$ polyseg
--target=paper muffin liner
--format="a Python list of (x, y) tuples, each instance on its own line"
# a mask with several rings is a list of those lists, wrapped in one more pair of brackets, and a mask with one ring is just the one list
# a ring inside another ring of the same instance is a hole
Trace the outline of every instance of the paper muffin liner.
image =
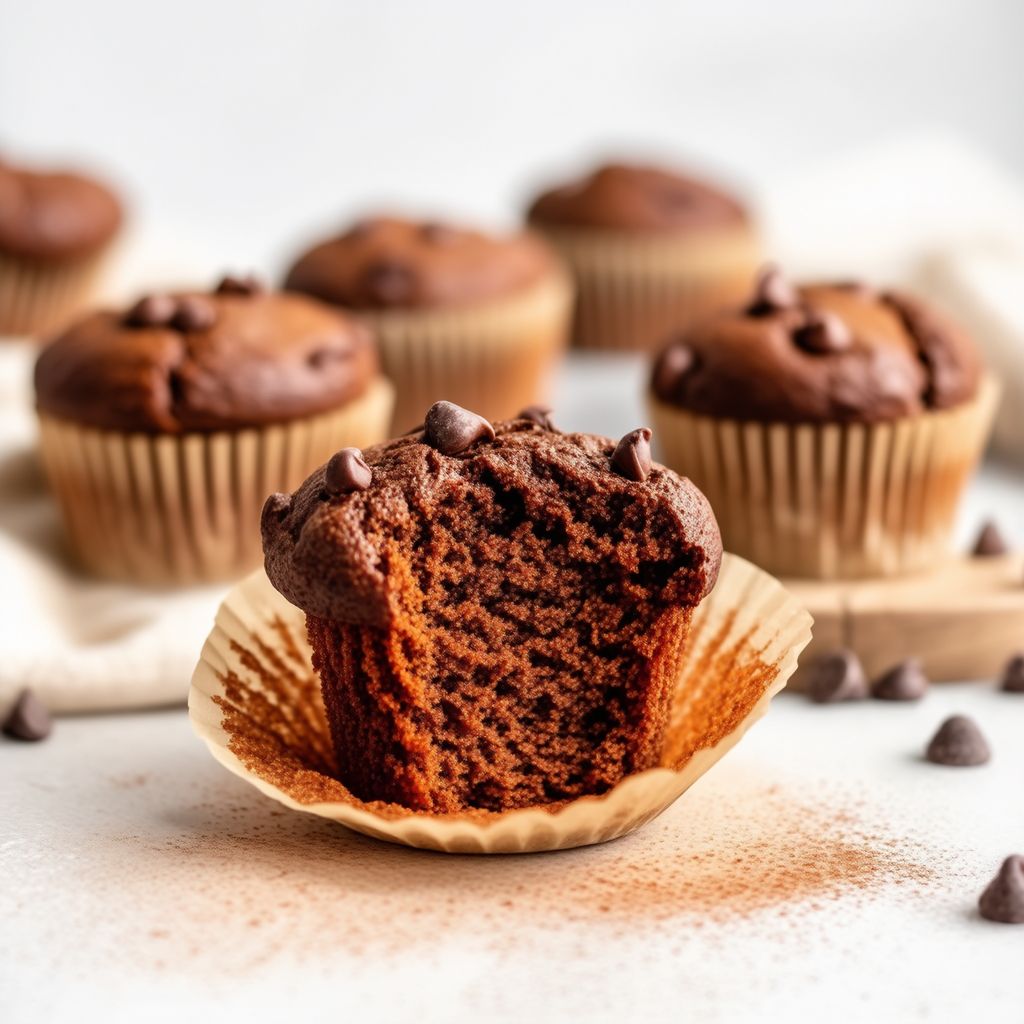
[(559, 269), (518, 295), (485, 304), (456, 309), (393, 311), (361, 314), (363, 319), (375, 331), (384, 371), (396, 385), (396, 403), (391, 433), (400, 434), (422, 423), (425, 412), (434, 402), (445, 399), (466, 407), (493, 420), (509, 418), (528, 405), (546, 400), (554, 369), (567, 341), (573, 291), (567, 274)]
[(264, 793), (288, 807), (333, 820), (359, 832), (394, 843), (453, 853), (519, 853), (563, 849), (608, 841), (629, 834), (662, 812), (741, 739), (796, 668), (798, 655), (811, 638), (811, 617), (777, 581), (741, 558), (727, 555), (716, 587), (695, 612), (675, 691), (661, 760), (663, 766), (629, 776), (604, 795), (501, 813), (478, 811), (455, 814), (414, 813), (398, 805), (360, 802), (335, 777), (331, 738), (305, 632), (305, 616), (276, 592), (263, 572), (254, 573), (226, 596), (193, 676), (188, 705), (193, 726), (218, 761)]
[(710, 230), (677, 238), (623, 232), (544, 228), (543, 233), (567, 263), (575, 276), (577, 297), (573, 327), (573, 344), (587, 348), (654, 351), (672, 334), (713, 311), (743, 301), (751, 291), (762, 256), (757, 236), (751, 228)]
[(100, 252), (80, 259), (56, 262), (34, 261), (0, 253), (0, 336), (17, 337), (42, 335), (59, 328), (89, 299), (106, 262), (110, 249), (109, 245)]
[(777, 575), (830, 580), (893, 576), (927, 569), (946, 557), (961, 495), (985, 448), (999, 394), (998, 383), (991, 376), (984, 378), (975, 399), (953, 409), (927, 413), (884, 424), (766, 424), (723, 419), (693, 414), (648, 396), (656, 439), (663, 462), (702, 488), (715, 511), (727, 547)]
[(63, 516), (72, 551), (86, 568), (100, 576), (146, 584), (182, 584), (237, 578), (261, 562), (260, 511), (267, 496), (274, 491), (291, 491), (342, 446), (366, 447), (386, 439), (394, 392), (388, 381), (377, 377), (366, 392), (335, 411), (256, 429), (176, 435), (155, 435), (98, 430), (40, 414), (40, 438), (43, 463)]

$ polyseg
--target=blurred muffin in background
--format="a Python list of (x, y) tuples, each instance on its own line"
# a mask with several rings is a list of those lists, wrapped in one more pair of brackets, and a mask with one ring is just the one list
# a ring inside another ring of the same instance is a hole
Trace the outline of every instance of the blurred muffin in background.
[(378, 340), (384, 370), (397, 387), (393, 433), (405, 432), (420, 423), (423, 411), (442, 398), (475, 409), (491, 419), (506, 418), (547, 397), (549, 378), (566, 342), (571, 308), (571, 284), (557, 257), (543, 241), (531, 233), (497, 236), (446, 224), (383, 216), (360, 220), (341, 235), (321, 243), (302, 255), (287, 274), (285, 287), (352, 310), (371, 326)]
[(737, 199), (707, 183), (659, 168), (615, 163), (602, 166), (583, 179), (542, 192), (527, 209), (528, 224), (548, 237), (574, 272), (578, 294), (572, 338), (576, 345), (600, 349), (653, 350), (674, 329), (685, 327), (715, 309), (741, 300), (748, 291), (760, 260), (759, 242), (748, 212)]
[(143, 583), (178, 584), (237, 577), (261, 562), (260, 511), (268, 494), (293, 488), (340, 447), (365, 447), (385, 439), (394, 399), (391, 385), (381, 376), (370, 330), (336, 309), (306, 297), (264, 291), (255, 280), (228, 277), (213, 291), (147, 295), (126, 311), (95, 311), (72, 325), (40, 353), (34, 373), (44, 467), (63, 514), (71, 547), (83, 565), (99, 575)]
[(44, 171), (17, 167), (0, 160), (0, 335), (35, 335), (61, 326), (74, 311), (87, 301), (109, 250), (121, 227), (123, 216), (121, 202), (108, 187), (92, 179), (69, 171)]
[(910, 295), (876, 290), (859, 282), (791, 286), (776, 269), (765, 269), (746, 307), (725, 311), (683, 332), (662, 351), (654, 364), (649, 398), (664, 461), (705, 491), (719, 519), (726, 547), (777, 574), (825, 579), (885, 576), (927, 569), (946, 556), (960, 495), (985, 447), (999, 393), (993, 378), (984, 372), (973, 339), (937, 311)]

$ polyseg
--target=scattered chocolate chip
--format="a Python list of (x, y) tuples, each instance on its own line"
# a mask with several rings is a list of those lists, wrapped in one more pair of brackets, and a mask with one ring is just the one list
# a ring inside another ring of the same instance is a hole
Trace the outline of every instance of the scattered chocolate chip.
[(228, 294), (244, 296), (250, 296), (258, 294), (265, 290), (261, 281), (254, 275), (238, 276), (226, 275), (219, 283), (214, 292), (218, 294)]
[(683, 379), (696, 365), (696, 356), (692, 349), (684, 341), (676, 341), (663, 350), (656, 361), (652, 376), (652, 387), (656, 396), (671, 401), (676, 395)]
[(866, 699), (869, 694), (869, 686), (861, 663), (856, 653), (848, 649), (840, 649), (820, 657), (812, 666), (807, 681), (807, 694), (812, 701), (819, 703), (830, 703)]
[(794, 331), (794, 340), (799, 347), (814, 354), (829, 354), (841, 352), (850, 348), (853, 342), (853, 335), (843, 320), (830, 311), (813, 310), (808, 313), (805, 322)]
[(1024, 855), (1011, 855), (1005, 859), (998, 873), (986, 888), (979, 899), (979, 910), (982, 916), (989, 920), (1002, 923), (1019, 924), (1024, 923)]
[(431, 244), (440, 245), (448, 244), (452, 242), (456, 239), (458, 232), (453, 228), (443, 224), (433, 222), (423, 224), (420, 229), (420, 233), (423, 239)]
[(1004, 668), (1000, 683), (1000, 688), (1003, 692), (1016, 693), (1024, 693), (1024, 654), (1016, 654), (1009, 660)]
[(972, 719), (961, 715), (955, 715), (946, 719), (941, 725), (928, 744), (925, 755), (928, 761), (939, 765), (956, 766), (974, 766), (987, 763), (992, 758), (988, 744), (980, 730)]
[(557, 433), (558, 431), (551, 419), (552, 410), (548, 407), (540, 405), (531, 405), (519, 412), (516, 418), (529, 420), (542, 428), (551, 432)]
[(425, 434), (424, 441), (445, 455), (453, 455), (464, 451), (477, 441), (484, 439), (492, 439), (496, 436), (493, 427), (485, 418), (448, 401), (440, 401), (431, 406), (426, 415), (424, 427)]
[(170, 323), (177, 309), (177, 305), (173, 297), (166, 295), (149, 295), (138, 300), (126, 313), (123, 321), (127, 326), (136, 327), (150, 327), (165, 326)]
[(1009, 553), (1009, 548), (994, 520), (986, 520), (980, 530), (972, 550), (972, 557), (995, 557)]
[(211, 302), (200, 296), (185, 296), (177, 299), (177, 307), (171, 321), (171, 325), (178, 330), (187, 332), (204, 330), (212, 327), (216, 320), (216, 310)]
[(8, 737), (22, 741), (33, 742), (46, 739), (52, 731), (52, 719), (46, 706), (28, 689), (24, 689), (19, 694), (3, 722), (2, 731)]
[(268, 524), (272, 522), (281, 523), (291, 510), (292, 501), (291, 494), (275, 492), (266, 499), (261, 514), (261, 524)]
[(370, 264), (362, 274), (362, 288), (371, 300), (387, 306), (399, 306), (409, 301), (415, 289), (415, 277), (412, 269), (405, 265), (394, 261), (384, 261)]
[(916, 658), (911, 658), (892, 667), (873, 683), (871, 694), (872, 698), (891, 701), (911, 701), (920, 699), (925, 695), (929, 687), (929, 681), (923, 670), (920, 660)]
[(628, 432), (618, 443), (611, 458), (612, 468), (620, 475), (637, 482), (645, 481), (651, 470), (652, 464), (650, 450), (651, 429), (644, 427)]
[(780, 270), (773, 265), (768, 265), (761, 270), (758, 276), (753, 296), (747, 308), (747, 312), (753, 315), (762, 315), (796, 306), (800, 300), (797, 292), (782, 274)]
[(372, 481), (372, 471), (363, 458), (361, 450), (353, 446), (336, 452), (328, 462), (325, 470), (324, 487), (330, 495), (338, 495), (368, 488)]

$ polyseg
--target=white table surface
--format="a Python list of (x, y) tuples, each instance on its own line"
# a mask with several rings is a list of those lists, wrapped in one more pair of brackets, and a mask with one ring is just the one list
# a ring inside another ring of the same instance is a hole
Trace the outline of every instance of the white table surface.
[[(978, 683), (940, 686), (916, 705), (865, 704), (820, 708), (784, 694), (742, 744), (663, 816), (638, 834), (605, 847), (535, 857), (457, 858), (392, 848), (279, 807), (221, 769), (192, 735), (184, 710), (63, 718), (46, 744), (0, 743), (0, 1020), (161, 1021), (220, 1011), (234, 1020), (598, 1021), (935, 1020), (1024, 1020), (1024, 930), (979, 920), (976, 898), (1007, 853), (1024, 851), (1024, 700)], [(562, 381), (561, 423), (619, 434), (645, 420), (634, 398), (641, 373), (634, 361), (599, 366), (576, 359), (572, 403)], [(991, 765), (974, 769), (946, 769), (923, 763), (919, 753), (939, 721), (954, 711), (975, 716), (995, 750)], [(1024, 485), (1011, 471), (987, 468), (964, 503), (963, 537), (987, 514), (997, 513), (1010, 535), (1024, 544)]]

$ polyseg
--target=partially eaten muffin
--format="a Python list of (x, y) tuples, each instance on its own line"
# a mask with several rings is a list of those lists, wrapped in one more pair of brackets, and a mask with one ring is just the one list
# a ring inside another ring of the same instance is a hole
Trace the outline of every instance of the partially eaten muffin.
[(657, 765), (692, 610), (716, 583), (722, 550), (717, 523), (707, 501), (692, 483), (650, 460), (648, 430), (633, 431), (620, 441), (556, 431), (544, 410), (528, 409), (517, 419), (495, 424), (448, 402), (431, 407), (422, 430), (363, 452), (344, 448), (291, 495), (273, 494), (263, 510), (263, 533), (267, 572), (276, 589), (307, 613), (307, 627), (335, 745), (340, 779), (359, 800), (392, 802), (416, 811), (503, 810), (556, 803), (606, 791), (628, 775)]

